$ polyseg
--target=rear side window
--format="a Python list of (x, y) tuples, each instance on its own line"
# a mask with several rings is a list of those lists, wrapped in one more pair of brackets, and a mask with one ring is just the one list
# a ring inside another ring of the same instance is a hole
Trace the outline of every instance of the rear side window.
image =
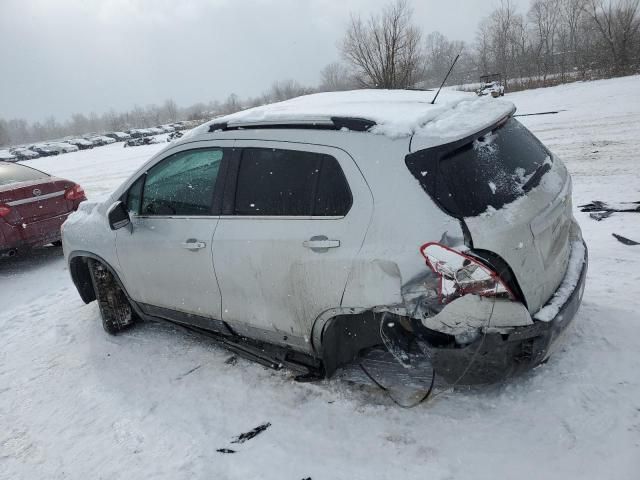
[[(191, 150), (177, 153), (165, 159), (153, 167), (147, 172), (143, 187), (141, 200), (137, 200), (135, 189), (130, 190), (131, 199), (128, 208), (135, 208), (138, 202), (141, 204), (141, 215), (211, 215), (215, 183), (223, 157), (223, 148)], [(138, 186), (136, 182), (132, 187)]]
[(37, 170), (22, 165), (5, 163), (0, 162), (0, 185), (7, 185), (15, 183), (26, 182), (48, 178), (49, 175)]
[(274, 149), (248, 148), (243, 150), (238, 175), (234, 214), (239, 215), (266, 216), (345, 216), (351, 206), (352, 200), (350, 189), (338, 162), (334, 157), (328, 155), (301, 151)]
[(498, 209), (522, 196), (528, 191), (538, 185), (543, 175), (550, 169), (551, 161), (550, 154), (538, 139), (513, 117), (496, 129), (463, 145), (446, 146), (420, 151), (407, 156), (406, 163), (410, 171), (431, 197), (447, 211), (457, 217), (467, 217), (476, 216), (486, 211), (490, 207)]

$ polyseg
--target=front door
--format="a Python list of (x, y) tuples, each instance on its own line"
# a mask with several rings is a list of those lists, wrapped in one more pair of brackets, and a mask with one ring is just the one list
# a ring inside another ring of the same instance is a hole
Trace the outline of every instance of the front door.
[(228, 176), (232, 181), (225, 189), (225, 206), (214, 236), (213, 255), (222, 295), (222, 318), (236, 330), (247, 335), (262, 337), (272, 342), (298, 345), (300, 350), (310, 350), (309, 336), (314, 320), (327, 309), (339, 307), (352, 264), (362, 244), (373, 210), (371, 193), (353, 159), (342, 150), (312, 145), (272, 142), (265, 148), (265, 142), (240, 141), (235, 146), (242, 152)]
[(127, 291), (149, 313), (179, 321), (191, 321), (192, 316), (221, 320), (221, 296), (213, 265), (212, 240), (219, 220), (212, 210), (218, 174), (223, 160), (230, 150), (218, 147), (189, 148), (182, 145), (183, 150), (172, 153), (152, 167), (130, 187), (126, 199), (132, 218), (132, 229), (121, 229), (117, 231), (116, 244), (119, 261)]

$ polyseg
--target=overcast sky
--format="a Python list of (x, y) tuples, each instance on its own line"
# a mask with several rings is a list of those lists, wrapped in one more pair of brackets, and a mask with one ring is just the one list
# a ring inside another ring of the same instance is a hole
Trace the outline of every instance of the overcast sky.
[[(339, 59), (338, 43), (344, 32), (351, 12), (367, 15), (387, 4), (387, 0), (0, 0), (0, 118), (25, 118), (31, 121), (43, 119), (50, 114), (63, 121), (73, 113), (101, 113), (110, 109), (120, 111), (172, 98), (183, 107), (200, 101), (223, 100), (232, 92), (242, 97), (257, 96), (277, 80), (292, 78), (304, 84), (316, 85), (322, 66)], [(452, 39), (473, 41), (479, 17), (500, 0), (413, 0), (415, 22), (426, 32), (438, 30)], [(528, 0), (515, 0), (522, 7), (528, 5)]]

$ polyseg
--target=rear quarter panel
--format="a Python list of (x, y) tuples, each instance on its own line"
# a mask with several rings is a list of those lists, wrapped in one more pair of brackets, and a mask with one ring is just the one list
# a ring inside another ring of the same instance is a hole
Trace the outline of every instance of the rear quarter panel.
[(429, 241), (440, 241), (445, 234), (451, 244), (463, 243), (463, 234), (459, 221), (442, 212), (423, 190), (405, 165), (405, 157), (409, 152), (409, 139), (391, 140), (386, 137), (372, 135), (366, 142), (354, 143), (350, 151), (368, 183), (374, 198), (374, 213), (361, 250), (354, 263), (354, 268), (347, 284), (342, 303), (343, 308), (369, 309), (378, 306), (402, 305), (402, 286), (416, 277), (426, 273), (427, 267), (419, 250), (420, 246)]

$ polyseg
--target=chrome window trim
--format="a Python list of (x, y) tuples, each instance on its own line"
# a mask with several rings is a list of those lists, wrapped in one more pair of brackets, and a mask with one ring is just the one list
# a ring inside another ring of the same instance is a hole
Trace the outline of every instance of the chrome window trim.
[(153, 219), (187, 219), (191, 220), (206, 219), (212, 220), (213, 219), (219, 219), (219, 216), (205, 215), (138, 215), (130, 211), (129, 213), (132, 220)]
[(8, 206), (16, 206), (48, 199), (53, 198), (64, 195), (66, 191), (62, 190), (64, 191), (60, 191), (47, 194), (33, 197), (25, 199), (17, 200), (5, 203)]
[(345, 218), (345, 216), (293, 216), (261, 215), (222, 215), (217, 218), (228, 220), (230, 219), (237, 220), (340, 220)]

